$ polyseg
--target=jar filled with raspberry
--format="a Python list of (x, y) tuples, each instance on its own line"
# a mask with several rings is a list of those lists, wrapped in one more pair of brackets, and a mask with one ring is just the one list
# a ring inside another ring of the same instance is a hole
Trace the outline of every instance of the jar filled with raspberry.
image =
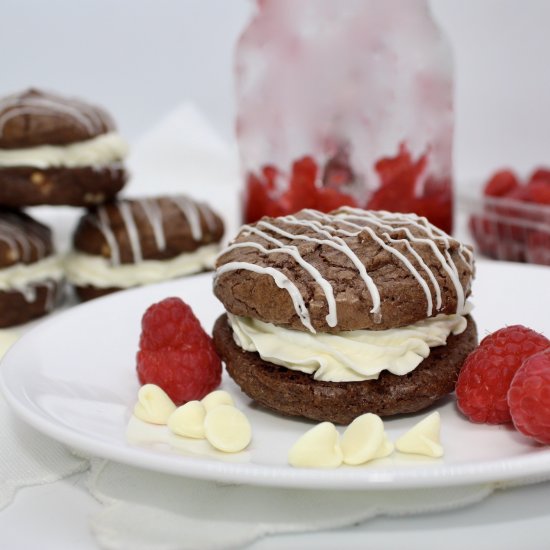
[(241, 36), (236, 49), (237, 133), (244, 177), (243, 216), (247, 223), (265, 216), (280, 216), (308, 207), (328, 212), (344, 204), (371, 209), (418, 213), (449, 233), (452, 227), (453, 67), (450, 46), (431, 16), (427, 0), (257, 0), (255, 14)]

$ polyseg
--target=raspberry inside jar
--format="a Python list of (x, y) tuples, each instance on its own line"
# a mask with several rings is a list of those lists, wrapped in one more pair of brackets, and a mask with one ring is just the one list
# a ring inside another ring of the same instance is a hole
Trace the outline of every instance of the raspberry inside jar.
[(452, 228), (452, 196), (453, 76), (451, 51), (446, 40), (432, 18), (426, 0), (399, 1), (351, 0), (344, 5), (340, 0), (263, 0), (257, 3), (257, 11), (239, 39), (235, 60), (237, 99), (237, 134), (244, 177), (243, 216), (246, 223), (263, 217), (291, 214), (303, 208), (312, 208), (327, 212), (344, 205), (371, 209), (418, 213), (448, 233)]

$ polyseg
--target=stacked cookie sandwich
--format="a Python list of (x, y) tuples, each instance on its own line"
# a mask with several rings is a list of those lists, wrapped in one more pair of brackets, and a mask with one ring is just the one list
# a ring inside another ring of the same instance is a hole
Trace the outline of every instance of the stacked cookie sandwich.
[(55, 253), (50, 229), (19, 209), (26, 207), (44, 205), (88, 206), (102, 203), (115, 197), (126, 183), (126, 173), (122, 164), (127, 147), (117, 132), (110, 116), (102, 109), (82, 101), (36, 90), (31, 89), (0, 99), (0, 323), (2, 327), (20, 324), (49, 312), (59, 300), (62, 294), (64, 273), (62, 259)]
[(452, 391), (463, 361), (477, 343), (476, 330), (468, 302), (474, 270), (472, 250), (414, 214), (400, 214), (343, 208), (328, 214), (307, 210), (281, 218), (264, 218), (257, 223), (245, 226), (218, 259), (213, 291), (228, 311), (215, 322), (214, 341), (230, 375), (246, 394), (261, 404), (279, 413), (346, 424), (367, 411), (383, 416), (414, 412), (429, 406)]

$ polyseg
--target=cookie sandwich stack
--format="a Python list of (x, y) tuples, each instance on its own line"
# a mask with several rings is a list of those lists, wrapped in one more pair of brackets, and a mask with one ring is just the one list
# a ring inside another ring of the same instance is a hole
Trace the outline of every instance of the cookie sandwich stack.
[(244, 226), (218, 259), (213, 291), (227, 311), (216, 322), (213, 334), (215, 347), (226, 364), (227, 372), (247, 395), (262, 405), (281, 414), (346, 424), (367, 411), (384, 416), (420, 411), (453, 391), (458, 374), (466, 357), (476, 346), (477, 336), (468, 301), (474, 270), (472, 250), (417, 215), (343, 208), (326, 214), (306, 209), (292, 216), (269, 218)]
[(62, 258), (55, 253), (51, 229), (31, 217), (21, 209), (32, 206), (47, 205), (92, 206), (113, 199), (126, 183), (127, 176), (122, 162), (127, 150), (126, 144), (116, 131), (113, 120), (103, 109), (85, 102), (34, 89), (0, 98), (0, 328), (20, 324), (50, 312), (62, 296), (64, 269)]

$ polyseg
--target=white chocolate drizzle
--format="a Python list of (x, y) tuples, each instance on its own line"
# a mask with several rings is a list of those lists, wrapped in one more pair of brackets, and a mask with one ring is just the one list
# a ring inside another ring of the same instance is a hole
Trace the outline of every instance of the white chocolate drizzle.
[[(138, 204), (142, 210), (153, 233), (156, 246), (159, 251), (165, 250), (167, 245), (166, 234), (164, 227), (164, 216), (159, 202), (160, 198), (149, 198), (122, 200), (115, 204), (120, 214), (132, 253), (133, 264), (143, 261), (143, 254), (140, 231), (135, 218), (133, 205)], [(208, 229), (214, 232), (217, 227), (216, 217), (212, 211), (207, 205), (198, 203), (184, 196), (172, 196), (170, 197), (162, 197), (175, 205), (188, 223), (193, 240), (200, 244), (204, 237), (202, 223), (203, 219)], [(113, 266), (121, 266), (121, 257), (119, 241), (113, 229), (111, 220), (105, 206), (98, 206), (96, 218), (92, 216), (90, 220), (102, 233), (110, 249), (110, 259)]]
[(371, 295), (373, 303), (373, 307), (370, 312), (379, 317), (380, 311), (380, 295), (378, 290), (372, 279), (368, 274), (364, 265), (358, 257), (344, 240), (326, 231), (315, 226), (314, 222), (306, 220), (299, 220), (293, 216), (288, 216), (281, 219), (292, 225), (303, 226), (311, 228), (315, 230), (320, 234), (326, 237), (325, 239), (314, 238), (305, 235), (293, 234), (267, 222), (260, 221), (257, 225), (271, 230), (287, 238), (301, 240), (329, 246), (341, 252), (346, 255), (357, 269), (361, 277), (365, 283)]
[(359, 231), (353, 232), (333, 228), (333, 227), (318, 223), (319, 228), (320, 228), (350, 237), (354, 237), (363, 231), (368, 232), (372, 239), (384, 249), (399, 259), (411, 273), (418, 282), (425, 293), (427, 304), (427, 316), (430, 317), (433, 311), (433, 304), (431, 292), (425, 280), (421, 277), (419, 272), (414, 267), (406, 256), (404, 256), (401, 252), (384, 242), (380, 237), (376, 235), (372, 228), (365, 226), (361, 226), (357, 224), (353, 224), (349, 222), (344, 222), (348, 225), (359, 229)]
[(242, 269), (262, 274), (266, 274), (271, 276), (279, 288), (287, 290), (295, 308), (295, 310), (304, 326), (314, 334), (316, 331), (311, 324), (309, 312), (306, 306), (303, 298), (299, 290), (296, 286), (286, 275), (274, 268), (270, 267), (262, 267), (255, 264), (244, 262), (230, 262), (218, 268), (216, 275), (218, 276), (230, 271)]
[[(347, 257), (357, 270), (371, 296), (373, 306), (371, 310), (375, 322), (381, 322), (379, 291), (364, 265), (343, 237), (367, 236), (379, 246), (397, 259), (411, 274), (421, 288), (426, 298), (426, 314), (429, 318), (442, 309), (442, 292), (433, 271), (411, 243), (427, 245), (454, 286), (457, 302), (456, 314), (462, 314), (465, 306), (465, 295), (456, 266), (448, 249), (458, 244), (458, 255), (473, 274), (473, 256), (470, 250), (430, 224), (426, 219), (412, 214), (397, 214), (384, 211), (370, 212), (352, 208), (342, 208), (336, 214), (328, 215), (312, 210), (301, 211), (307, 218), (292, 216), (280, 217), (279, 221), (285, 224), (283, 228), (262, 219), (253, 226), (244, 225), (240, 235), (254, 235), (264, 240), (266, 244), (248, 240), (233, 243), (218, 256), (238, 248), (254, 248), (264, 255), (286, 254), (292, 257), (315, 281), (323, 290), (328, 308), (327, 325), (334, 328), (337, 324), (337, 314), (333, 288), (317, 269), (303, 258), (294, 242), (304, 241), (331, 247), (339, 251)], [(272, 276), (278, 286), (289, 292), (297, 314), (306, 328), (313, 332), (308, 310), (304, 311), (305, 306), (303, 298), (295, 284), (274, 267), (261, 267), (253, 263), (235, 261), (219, 266), (216, 277), (233, 270), (243, 269)], [(292, 227), (309, 229), (320, 236), (314, 237), (291, 231)], [(407, 238), (393, 238), (390, 233), (403, 232)], [(286, 244), (273, 235), (287, 239), (291, 242)], [(414, 235), (409, 228), (414, 228), (421, 236)], [(405, 250), (395, 248), (396, 243), (403, 245)], [(435, 313), (432, 295), (432, 288), (435, 298)], [(383, 231), (379, 235), (372, 226)]]
[[(36, 263), (47, 257), (46, 246), (38, 236), (32, 233), (30, 229), (26, 231), (17, 224), (9, 222), (12, 214), (8, 213), (3, 213), (4, 219), (0, 219), (0, 240), (7, 244), (14, 258), (25, 264), (31, 260), (31, 254), (33, 246), (36, 252)], [(55, 290), (58, 286), (55, 280), (43, 279), (14, 289), (21, 293), (25, 300), (29, 303), (35, 302), (37, 298), (37, 289), (42, 286), (46, 287), (45, 311), (50, 311), (55, 304)], [(28, 265), (33, 265), (34, 262)]]
[(10, 213), (4, 213), (5, 219), (0, 219), (0, 240), (4, 241), (8, 246), (16, 259), (20, 259), (24, 262), (30, 261), (32, 246), (36, 251), (37, 261), (46, 257), (46, 249), (44, 244), (37, 235), (34, 235), (30, 230), (26, 232), (15, 223), (10, 223)]
[(216, 218), (211, 210), (208, 206), (203, 203), (198, 203), (198, 207), (203, 217), (206, 222), (208, 229), (213, 233), (217, 228), (217, 223)]
[(57, 286), (55, 282), (50, 280), (44, 280), (40, 284), (46, 287), (45, 311), (50, 312), (54, 308), (55, 304), (56, 294), (56, 290)]
[(102, 233), (110, 250), (111, 262), (115, 265), (120, 265), (120, 249), (115, 235), (113, 231), (107, 211), (104, 206), (99, 206), (97, 210), (97, 218), (92, 217), (91, 220)]
[(118, 203), (118, 207), (124, 223), (132, 252), (134, 263), (141, 262), (143, 258), (140, 237), (135, 221), (130, 203), (123, 201)]
[(328, 306), (328, 313), (326, 317), (327, 324), (331, 327), (335, 327), (337, 323), (337, 318), (336, 303), (332, 286), (328, 282), (317, 269), (302, 258), (297, 247), (292, 245), (286, 245), (280, 241), (270, 236), (266, 233), (254, 227), (246, 225), (241, 229), (257, 235), (275, 245), (277, 247), (269, 250), (257, 243), (250, 242), (242, 243), (236, 243), (229, 245), (225, 252), (238, 248), (255, 248), (267, 255), (275, 253), (280, 253), (287, 254), (293, 257), (300, 266), (310, 274), (323, 290)]
[[(390, 231), (403, 231), (411, 242), (423, 243), (428, 245), (453, 283), (457, 298), (457, 314), (463, 310), (465, 303), (464, 291), (460, 281), (456, 265), (452, 260), (448, 250), (453, 239), (442, 231), (429, 223), (425, 217), (419, 217), (413, 214), (406, 215), (382, 211), (378, 212), (380, 217), (376, 217), (373, 213), (353, 208), (342, 208), (338, 216), (346, 219), (355, 219), (372, 223), (377, 226)], [(470, 252), (463, 244), (459, 243), (459, 256), (466, 264), (471, 272), (473, 271), (472, 254), (470, 253), (469, 260), (465, 259), (464, 252)], [(418, 237), (414, 236), (406, 225), (412, 226), (420, 230), (427, 235), (427, 238)], [(382, 235), (394, 242), (407, 241), (404, 239), (393, 239), (387, 232)], [(440, 251), (435, 241), (441, 241), (444, 247), (445, 257)], [(440, 298), (440, 291), (437, 284), (438, 295)], [(439, 300), (438, 310), (442, 307)]]
[(196, 203), (183, 196), (171, 197), (170, 199), (181, 211), (186, 218), (189, 224), (193, 238), (197, 242), (202, 240), (203, 236), (199, 209)]
[(16, 289), (24, 298), (29, 303), (33, 303), (37, 300), (39, 287), (45, 287), (46, 291), (44, 310), (49, 313), (54, 308), (57, 296), (57, 282), (54, 280), (45, 279), (27, 285), (24, 287)]
[(101, 116), (96, 108), (83, 102), (68, 98), (62, 98), (54, 96), (28, 93), (21, 95), (13, 95), (0, 100), (0, 111), (4, 111), (0, 116), (0, 137), (2, 137), (5, 125), (15, 117), (28, 115), (47, 116), (68, 120), (82, 127), (90, 135), (100, 133), (106, 126), (108, 130), (113, 124), (110, 120)]
[(28, 261), (30, 257), (30, 241), (27, 235), (18, 227), (0, 220), (0, 238), (7, 243), (15, 257), (22, 260), (24, 262)]
[(156, 201), (152, 199), (144, 199), (138, 202), (143, 210), (153, 231), (157, 248), (159, 250), (166, 250), (166, 239), (163, 224), (163, 216), (160, 207)]

